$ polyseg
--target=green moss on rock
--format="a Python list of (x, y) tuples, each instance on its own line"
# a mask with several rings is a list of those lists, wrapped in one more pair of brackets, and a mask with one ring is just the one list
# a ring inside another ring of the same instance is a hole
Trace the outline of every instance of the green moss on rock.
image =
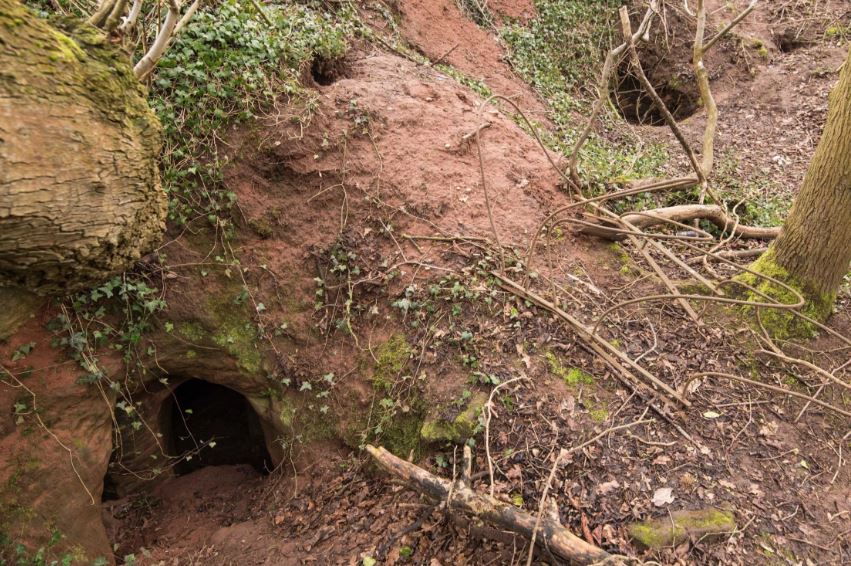
[(487, 400), (487, 396), (482, 393), (478, 393), (470, 401), (466, 409), (450, 420), (439, 416), (432, 416), (425, 419), (422, 424), (420, 431), (420, 436), (424, 442), (430, 443), (447, 442), (457, 443), (462, 442), (474, 435), (478, 427), (480, 414)]
[(628, 526), (628, 531), (633, 541), (639, 546), (656, 550), (679, 544), (691, 538), (698, 539), (705, 541), (719, 535), (733, 531), (737, 526), (732, 512), (710, 508), (701, 510), (678, 511), (659, 519), (634, 523)]

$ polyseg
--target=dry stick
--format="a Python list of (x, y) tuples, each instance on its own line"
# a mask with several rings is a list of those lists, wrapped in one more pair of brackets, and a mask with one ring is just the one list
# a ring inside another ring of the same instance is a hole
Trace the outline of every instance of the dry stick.
[(143, 0), (134, 0), (129, 14), (118, 28), (118, 31), (125, 33), (131, 30), (135, 25), (142, 8)]
[(776, 238), (780, 231), (780, 227), (756, 227), (740, 225), (733, 221), (719, 205), (691, 205), (679, 205), (649, 210), (645, 212), (632, 212), (624, 214), (622, 218), (634, 224), (639, 228), (647, 228), (671, 220), (682, 222), (697, 219), (702, 219), (710, 221), (718, 227), (740, 237), (747, 239), (760, 239), (767, 240)]
[[(676, 240), (687, 239), (695, 241), (715, 241), (711, 235), (700, 229), (694, 229), (678, 221), (667, 219), (660, 219), (660, 222), (666, 222), (674, 225), (705, 234), (705, 238), (688, 236), (656, 234), (643, 234), (641, 236), (649, 239), (652, 246), (714, 293), (719, 295), (723, 295), (716, 285), (692, 268), (669, 249), (655, 240), (667, 239)], [(623, 230), (603, 225), (591, 224), (569, 217), (565, 222), (578, 224), (583, 226), (590, 227), (590, 231), (599, 235), (609, 233), (628, 234), (635, 234), (634, 230)], [(629, 215), (640, 218), (645, 213), (633, 213)], [(634, 226), (634, 222), (626, 221)], [(623, 215), (621, 221), (626, 220)]]
[(603, 338), (589, 330), (586, 326), (562, 309), (531, 291), (524, 288), (517, 283), (492, 270), (491, 275), (498, 279), (504, 289), (530, 301), (560, 317), (573, 329), (577, 336), (581, 339), (617, 371), (621, 372), (634, 380), (638, 381), (632, 373), (623, 366), (625, 365), (630, 367), (681, 404), (686, 407), (690, 407), (691, 403), (676, 391), (653, 375)]
[[(581, 200), (558, 208), (547, 216), (539, 225), (530, 243), (524, 262), (527, 269), (531, 269), (532, 261), (537, 242), (545, 230), (557, 216), (570, 210), (588, 204), (623, 198), (637, 194), (681, 189), (691, 187), (698, 182), (696, 177), (689, 176), (657, 182), (587, 199)], [(559, 173), (562, 172), (556, 168)]]
[[(572, 150), (568, 167), (571, 178), (578, 188), (581, 184), (577, 170), (577, 164), (580, 150), (589, 137), (592, 130), (593, 124), (609, 97), (609, 86), (616, 61), (620, 59), (628, 45), (624, 43), (609, 51), (604, 63), (598, 88), (598, 97), (593, 106), (591, 114), (588, 119), (584, 128), (576, 142)], [(647, 38), (654, 14), (658, 11), (657, 0), (652, 0), (640, 25), (633, 37), (634, 42)]]
[(564, 449), (560, 450), (551, 469), (542, 493), (537, 516), (530, 541), (529, 552), (527, 557), (526, 566), (531, 566), (536, 538), (544, 512), (546, 500), (554, 477), (560, 463), (564, 458), (589, 446), (610, 433), (636, 426), (640, 424), (645, 424), (653, 422), (652, 420), (639, 420), (626, 424), (612, 427), (598, 434), (588, 441), (578, 446), (566, 450)]
[(779, 393), (809, 401), (825, 408), (843, 415), (847, 417), (851, 417), (851, 412), (846, 411), (830, 404), (819, 400), (807, 395), (761, 382), (752, 380), (736, 375), (720, 372), (703, 372), (692, 375), (684, 385), (684, 390), (691, 381), (704, 377), (722, 377), (738, 381), (759, 387), (765, 388)]
[(624, 301), (609, 308), (600, 315), (591, 331), (596, 332), (600, 325), (611, 313), (624, 307), (633, 304), (656, 301), (685, 298), (691, 300), (707, 302), (716, 302), (728, 304), (734, 304), (751, 307), (761, 307), (783, 309), (791, 310), (803, 306), (803, 303), (787, 305), (782, 303), (760, 303), (739, 299), (735, 299), (724, 297), (692, 294), (682, 295), (670, 295), (660, 294), (640, 297)]
[(687, 259), (686, 263), (690, 264), (702, 262), (704, 259), (714, 261), (720, 261), (721, 258), (728, 259), (737, 259), (757, 257), (763, 254), (769, 248), (765, 247), (750, 249), (726, 251), (720, 251), (711, 256), (697, 256)]
[(622, 6), (619, 11), (623, 35), (627, 43), (631, 66), (635, 71), (644, 90), (650, 97), (654, 105), (662, 115), (666, 123), (672, 131), (685, 152), (701, 184), (705, 183), (706, 177), (694, 153), (670, 112), (644, 73), (632, 36), (631, 26), (627, 6)]
[(714, 142), (718, 121), (718, 108), (711, 90), (708, 72), (704, 63), (704, 57), (707, 51), (744, 19), (756, 6), (759, 0), (752, 0), (749, 6), (726, 27), (708, 42), (704, 44), (706, 24), (706, 8), (704, 0), (697, 0), (696, 15), (697, 23), (693, 48), (693, 64), (694, 72), (702, 102), (706, 111), (707, 119), (703, 137), (703, 146), (701, 167), (703, 178), (699, 200), (699, 204), (703, 204), (707, 193), (720, 204), (722, 203), (709, 187), (706, 178), (713, 169), (714, 157)]
[[(700, 295), (686, 295), (691, 299), (703, 301), (714, 301), (758, 308), (762, 307), (786, 310), (796, 315), (807, 318), (796, 310), (802, 307), (806, 301), (802, 294), (787, 284), (777, 279), (736, 264), (726, 259), (716, 256), (719, 261), (729, 264), (745, 272), (755, 275), (782, 287), (797, 297), (797, 302), (792, 304), (775, 302), (771, 303), (763, 303), (746, 300), (732, 299), (721, 297), (711, 297)], [(654, 295), (625, 301), (614, 306), (605, 311), (598, 319), (593, 328), (592, 332), (596, 332), (597, 327), (610, 313), (624, 306), (646, 301), (679, 298), (684, 295)], [(731, 284), (741, 285), (758, 294), (768, 300), (772, 300), (770, 296), (740, 281), (730, 280), (722, 282), (718, 285)], [(700, 250), (686, 241), (680, 242), (690, 248)], [(815, 323), (825, 328), (821, 323)], [(701, 252), (705, 254), (710, 254), (710, 252)]]
[[(659, 278), (672, 294), (678, 295), (679, 291), (673, 284), (663, 270), (646, 249), (632, 236), (628, 236), (632, 244), (636, 247)], [(529, 127), (551, 165), (566, 182), (571, 187), (572, 180), (561, 170), (557, 167), (531, 123), (522, 111), (511, 101), (498, 95), (493, 95), (488, 101), (494, 98), (500, 98), (512, 105)], [(572, 207), (592, 203), (598, 199), (583, 199), (580, 193), (580, 202), (562, 208), (549, 215), (539, 227), (531, 242), (527, 256), (527, 272), (530, 271), (529, 267), (536, 243), (547, 222), (561, 210), (565, 210)], [(702, 326), (703, 324), (696, 312), (686, 300), (680, 298), (678, 302), (697, 325)], [(593, 208), (615, 219), (637, 234), (642, 232), (627, 222), (620, 220), (616, 214), (600, 207), (595, 204), (590, 204)], [(481, 147), (479, 143), (479, 158), (483, 184), (484, 187), (484, 174), (483, 161), (481, 153)], [(682, 180), (677, 180), (662, 184), (660, 188), (671, 188)], [(528, 285), (528, 278), (524, 280), (524, 285)], [(486, 203), (487, 201), (487, 192), (485, 191)]]
[[(514, 102), (500, 95), (492, 95), (482, 105), (480, 112), (494, 99), (500, 99), (510, 104), (527, 124), (551, 165), (570, 186), (572, 182), (554, 162), (530, 121)], [(631, 242), (640, 252), (648, 264), (668, 289), (671, 294), (678, 295), (679, 291), (673, 284), (663, 270), (646, 249), (632, 236), (628, 236)], [(491, 227), (499, 246), (498, 238), (494, 224), (485, 181), (484, 163), (478, 130), (476, 135), (481, 179)], [(697, 325), (702, 326), (703, 324), (696, 312), (685, 299), (680, 299), (678, 302)], [(595, 204), (590, 205), (602, 213), (615, 219), (637, 234), (642, 232), (627, 222), (621, 221), (615, 213), (599, 207)], [(530, 247), (530, 255), (534, 249), (534, 244), (542, 228), (540, 227)], [(585, 199), (580, 196), (581, 200), (579, 204), (591, 203), (591, 199)], [(500, 261), (502, 264), (502, 249), (500, 245)]]
[(722, 38), (728, 33), (755, 9), (759, 0), (752, 0), (748, 7), (745, 9), (714, 37), (702, 47), (703, 54), (709, 51), (715, 44), (718, 40)]
[(262, 18), (265, 22), (265, 23), (271, 27), (274, 27), (274, 24), (268, 16), (260, 5), (257, 0), (250, 0), (252, 5)]
[(510, 384), (522, 380), (529, 378), (525, 376), (521, 376), (501, 383), (492, 390), (486, 405), (487, 413), (485, 421), (485, 444), (489, 478), (489, 493), (492, 498), (494, 495), (494, 482), (493, 463), (490, 450), (490, 445), (489, 441), (490, 435), (490, 424), (493, 412), (492, 408), (493, 398), (498, 390)]
[[(459, 510), (480, 520), (530, 539), (535, 525), (535, 516), (508, 503), (477, 492), (463, 478), (453, 481), (438, 477), (409, 462), (397, 457), (382, 447), (367, 445), (366, 449), (378, 466), (418, 491), (432, 499), (445, 502), (447, 510)], [(590, 565), (610, 557), (608, 553), (576, 536), (551, 515), (547, 515), (540, 526), (543, 540), (548, 550), (562, 559), (575, 564)], [(469, 456), (469, 447), (465, 448), (465, 469)]]
[[(783, 353), (774, 343), (760, 320), (759, 325), (768, 340), (772, 350), (758, 350), (757, 354), (766, 354), (780, 359), (791, 364), (802, 365), (814, 371), (820, 375), (827, 378), (828, 381), (823, 381), (813, 395), (813, 399), (817, 399), (830, 380), (847, 389), (851, 389), (851, 384), (845, 382), (841, 380), (832, 373), (818, 366), (800, 358), (794, 358)], [(807, 401), (796, 416), (794, 422), (798, 422), (804, 415), (810, 407), (813, 401)]]
[(755, 353), (769, 355), (795, 365), (802, 365), (814, 371), (829, 380), (851, 391), (851, 384), (843, 381), (831, 373), (820, 367), (805, 360), (797, 358), (793, 358), (782, 353), (761, 349)]

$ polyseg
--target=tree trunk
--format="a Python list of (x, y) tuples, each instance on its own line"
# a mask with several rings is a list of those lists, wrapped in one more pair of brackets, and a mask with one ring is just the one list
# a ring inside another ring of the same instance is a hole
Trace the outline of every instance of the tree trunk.
[(757, 271), (782, 279), (800, 289), (810, 304), (810, 313), (822, 319), (830, 313), (837, 291), (851, 263), (851, 51), (838, 80), (830, 96), (826, 126), (798, 196), (779, 236), (766, 253), (751, 267)]
[(146, 91), (134, 77), (128, 58), (110, 45), (106, 37), (94, 27), (79, 22), (63, 24), (64, 32), (52, 27), (14, 0), (0, 0), (0, 286), (25, 289), (43, 295), (73, 292), (129, 267), (158, 243), (165, 228), (166, 198), (159, 181), (158, 156), (161, 146), (161, 126), (145, 100)]

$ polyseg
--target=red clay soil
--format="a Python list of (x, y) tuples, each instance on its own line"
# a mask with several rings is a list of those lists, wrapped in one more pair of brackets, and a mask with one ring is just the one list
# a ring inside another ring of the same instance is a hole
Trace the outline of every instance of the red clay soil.
[[(270, 128), (264, 131), (260, 152), (251, 138), (243, 148), (236, 146), (231, 158), (235, 163), (228, 173), (228, 182), (240, 195), (240, 208), (250, 223), (278, 210), (287, 212), (272, 228), (273, 238), (250, 244), (255, 253), (268, 252), (272, 262), (290, 261), (311, 246), (329, 246), (346, 223), (346, 213), (355, 222), (363, 222), (358, 215), (372, 198), (396, 208), (392, 220), (396, 233), (490, 236), (492, 232), (481, 184), (475, 141), (470, 137), (479, 125), (487, 125), (481, 130), (488, 188), (495, 227), (503, 244), (525, 245), (548, 208), (557, 202), (566, 202), (566, 195), (557, 188), (559, 179), (534, 140), (494, 107), (479, 113), (480, 97), (436, 70), (387, 54), (362, 54), (349, 60), (345, 74), (332, 84), (319, 89), (320, 108), (301, 139), (293, 139), (294, 129)], [(420, 251), (407, 240), (398, 242), (407, 257), (417, 257)], [(279, 238), (297, 245), (282, 250)], [(370, 231), (382, 229), (377, 221)], [(282, 123), (278, 116), (268, 123)], [(389, 245), (399, 251), (391, 239)]]
[[(377, 50), (353, 50), (331, 85), (315, 85), (319, 105), (309, 125), (292, 123), (300, 109), (283, 102), (265, 118), (228, 136), (226, 186), (238, 195), (237, 232), (233, 245), (255, 300), (267, 306), (261, 321), (290, 324), (284, 336), (271, 341), (278, 350), (274, 368), (298, 385), (331, 371), (341, 380), (328, 401), (341, 429), (369, 411), (376, 393), (371, 382), (372, 348), (401, 331), (415, 339), (426, 404), (452, 408), (465, 391), (488, 391), (462, 359), (458, 344), (465, 340), (477, 346), (477, 369), (504, 379), (525, 373), (531, 381), (502, 395), (491, 435), (497, 494), (534, 513), (555, 453), (614, 423), (648, 416), (642, 403), (556, 319), (501, 291), (423, 321), (391, 304), (409, 289), (415, 301), (449, 269), (471, 278), (471, 263), (496, 261), (468, 242), (463, 249), (451, 237), (492, 238), (491, 221), (501, 243), (524, 250), (538, 224), (553, 207), (569, 202), (536, 142), (496, 108), (479, 114), (480, 97), (434, 69)], [(692, 394), (695, 406), (674, 415), (695, 440), (691, 441), (660, 420), (580, 452), (558, 469), (552, 492), (565, 525), (612, 551), (641, 555), (626, 533), (627, 523), (677, 510), (713, 506), (734, 508), (739, 528), (716, 545), (697, 540), (649, 556), (670, 564), (749, 564), (786, 557), (817, 564), (840, 564), (851, 555), (847, 535), (851, 496), (843, 422), (813, 406), (799, 425), (792, 422), (801, 405), (757, 389), (706, 381)], [(308, 446), (266, 479), (246, 467), (205, 468), (106, 504), (106, 524), (118, 561), (131, 552), (140, 564), (361, 564), (365, 557), (379, 557), (381, 564), (502, 564), (523, 561), (523, 542), (454, 523), (425, 500), (373, 473), (360, 454), (336, 439)], [(18, 346), (34, 340), (38, 346), (26, 359), (3, 364), (17, 376), (35, 368), (28, 382), (54, 435), (79, 456), (75, 463), (97, 501), (92, 506), (68, 464), (68, 452), (43, 429), (19, 427), (10, 409), (0, 417), (0, 485), (12, 487), (45, 518), (56, 508), (63, 531), (95, 548), (110, 548), (99, 523), (101, 489), (111, 446), (111, 419), (98, 390), (75, 382), (80, 370), (48, 345), (53, 337), (43, 326), (57, 311), (49, 309), (0, 350), (5, 361)], [(790, 369), (756, 361), (748, 351), (750, 327), (725, 313), (707, 313), (708, 327), (697, 327), (669, 304), (619, 310), (600, 328), (607, 337), (677, 387), (695, 371), (758, 368), (768, 381), (787, 383)], [(491, 35), (463, 17), (453, 0), (400, 2), (403, 36), (433, 59), (439, 57), (504, 94), (520, 93), (520, 105), (542, 115), (546, 108), (503, 62), (501, 48)], [(567, 290), (565, 307), (590, 322), (615, 302), (660, 292), (640, 264), (607, 252), (608, 244), (567, 234), (547, 242), (539, 270)], [(198, 275), (198, 265), (223, 252), (214, 238), (189, 230), (172, 234), (162, 248), (171, 266), (153, 273), (167, 282), (169, 309), (158, 322), (190, 320), (217, 286)], [(338, 283), (327, 262), (335, 243), (352, 255), (359, 272), (352, 293), (354, 305), (367, 305), (352, 324), (360, 344), (334, 326), (346, 297), (315, 309), (316, 278)], [(174, 374), (202, 369), (214, 377), (223, 360), (213, 345), (188, 361), (182, 349), (162, 346), (150, 367), (161, 365)], [(453, 448), (439, 445), (424, 453), (423, 465), (444, 476), (452, 474)], [(483, 124), (485, 168), (492, 211), (488, 215), (472, 133)], [(18, 388), (2, 387), (0, 405), (11, 408), (31, 397)], [(849, 327), (848, 298), (842, 297), (833, 324), (846, 335)], [(551, 360), (554, 355), (565, 368), (581, 369), (589, 378), (570, 384)], [(747, 104), (748, 98), (718, 84), (721, 104)], [(671, 487), (676, 498), (669, 508), (651, 502), (658, 487)], [(830, 340), (810, 345), (828, 351), (819, 358), (830, 363), (840, 355)], [(240, 377), (232, 359), (220, 372), (229, 379)], [(19, 485), (11, 481), (22, 469), (37, 473)], [(477, 469), (484, 470), (484, 450), (477, 445)], [(413, 240), (405, 235), (438, 236), (445, 240)], [(262, 392), (264, 375), (249, 384)], [(475, 291), (491, 292), (480, 277)], [(491, 7), (507, 15), (505, 1)], [(698, 120), (685, 123), (690, 136)], [(476, 486), (487, 490), (485, 475)]]
[[(403, 38), (431, 60), (441, 60), (455, 67), (469, 76), (483, 80), (495, 94), (517, 97), (516, 102), (538, 121), (546, 119), (546, 108), (534, 92), (517, 77), (506, 62), (503, 48), (494, 36), (463, 15), (454, 0), (413, 0), (399, 3), (401, 19), (400, 31)], [(523, 14), (533, 9), (526, 0), (512, 7), (512, 12)]]
[(536, 14), (535, 3), (531, 0), (492, 0), (486, 4), (492, 12), (504, 18), (525, 22), (533, 18)]

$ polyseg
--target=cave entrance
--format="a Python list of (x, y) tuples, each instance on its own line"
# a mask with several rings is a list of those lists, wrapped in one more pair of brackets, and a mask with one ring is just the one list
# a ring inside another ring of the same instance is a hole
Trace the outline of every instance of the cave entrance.
[(261, 473), (267, 473), (274, 466), (266, 446), (264, 434), (259, 418), (246, 398), (234, 390), (199, 379), (191, 379), (179, 385), (173, 392), (170, 407), (164, 407), (163, 416), (166, 420), (164, 430), (168, 432), (168, 443), (171, 454), (192, 456), (180, 459), (174, 469), (176, 475), (184, 475), (207, 466), (249, 464)]

